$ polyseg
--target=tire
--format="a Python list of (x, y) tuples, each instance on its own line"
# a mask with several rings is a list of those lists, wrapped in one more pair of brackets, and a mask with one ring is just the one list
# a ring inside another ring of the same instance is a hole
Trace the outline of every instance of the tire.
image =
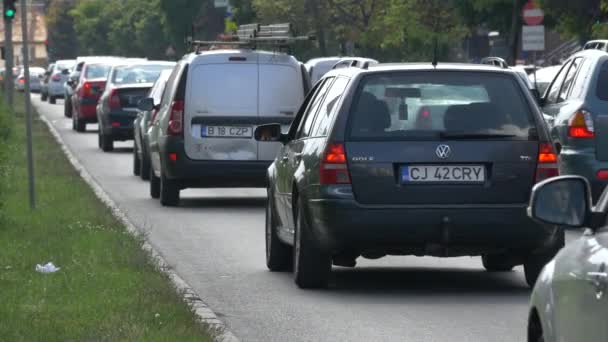
[(482, 262), (485, 269), (490, 272), (507, 272), (511, 271), (515, 265), (509, 255), (501, 254), (492, 254), (490, 255), (486, 255), (482, 256)]
[(47, 101), (48, 95), (43, 92), (41, 92), (41, 96), (40, 97), (41, 101)]
[(175, 181), (167, 179), (161, 171), (160, 184), (160, 199), (161, 205), (169, 207), (173, 207), (179, 205), (179, 200), (180, 190)]
[(49, 103), (52, 104), (56, 104), (56, 97), (54, 96), (50, 96), (49, 99)]
[(296, 229), (295, 230), (295, 245), (293, 249), (294, 269), (294, 281), (301, 289), (325, 288), (328, 286), (329, 278), (331, 271), (331, 255), (320, 248), (312, 235), (306, 215), (303, 209), (302, 201), (298, 200), (297, 212), (295, 214)]
[(64, 103), (64, 116), (68, 118), (71, 118), (73, 114), (72, 111), (71, 100), (70, 98), (66, 96)]
[(136, 144), (134, 144), (133, 153), (133, 174), (136, 176), (140, 176), (141, 172), (141, 161), (139, 157), (137, 152), (137, 148)]
[(100, 130), (98, 133), (98, 148), (101, 149), (102, 149), (102, 140), (103, 140)]
[(103, 152), (109, 152), (113, 151), (114, 147), (114, 142), (112, 137), (111, 136), (100, 133), (101, 137), (101, 148)]
[(140, 172), (140, 176), (142, 180), (146, 181), (150, 179), (150, 170), (149, 172), (150, 167), (150, 163), (149, 158), (145, 152), (146, 151), (142, 151), (141, 165)]
[(540, 252), (530, 254), (526, 259), (524, 263), (524, 272), (526, 281), (529, 287), (533, 288), (539, 275), (546, 264), (550, 262), (565, 244), (565, 235), (564, 230), (558, 229), (554, 242), (552, 246)]
[(76, 131), (81, 133), (86, 131), (86, 123), (82, 122), (79, 119), (78, 121), (78, 116), (77, 114), (72, 116), (73, 128)]
[(151, 166), (149, 170), (150, 176), (150, 196), (154, 199), (158, 199), (160, 196), (160, 178), (155, 175), (152, 167)]
[(274, 272), (291, 271), (293, 266), (293, 247), (290, 246), (282, 242), (278, 237), (276, 229), (274, 206), (272, 204), (271, 195), (269, 191), (266, 209), (266, 227), (265, 231), (266, 243), (266, 264), (269, 270)]

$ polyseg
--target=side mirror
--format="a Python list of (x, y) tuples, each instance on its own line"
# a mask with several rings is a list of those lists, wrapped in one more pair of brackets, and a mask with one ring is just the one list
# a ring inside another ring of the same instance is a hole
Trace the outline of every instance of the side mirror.
[(286, 138), (287, 136), (282, 133), (280, 124), (266, 124), (257, 127), (254, 132), (254, 136), (257, 141), (266, 142), (279, 142), (284, 143), (288, 140)]
[(592, 216), (592, 205), (590, 185), (586, 178), (578, 176), (563, 176), (561, 177), (551, 178), (536, 185), (533, 189), (530, 202), (528, 209), (528, 216), (542, 223), (561, 226), (565, 228), (580, 228), (590, 224), (590, 220)]
[(65, 75), (69, 75), (70, 73), (69, 69), (63, 69), (61, 72), (61, 74)]
[(141, 111), (150, 111), (154, 110), (155, 105), (154, 104), (154, 99), (152, 98), (144, 98), (138, 101), (138, 109)]
[(539, 106), (543, 106), (544, 105), (544, 101), (538, 89), (534, 88), (535, 89), (530, 89), (531, 92), (536, 101)]

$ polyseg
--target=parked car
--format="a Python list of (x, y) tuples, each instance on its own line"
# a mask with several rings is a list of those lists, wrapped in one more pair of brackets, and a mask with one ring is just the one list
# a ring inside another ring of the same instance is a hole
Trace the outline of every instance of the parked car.
[(543, 270), (535, 286), (531, 297), (528, 324), (528, 342), (590, 341), (608, 341), (608, 326), (605, 321), (608, 316), (608, 225), (606, 220), (608, 211), (608, 191), (604, 192), (599, 201), (593, 206), (590, 183), (582, 176), (565, 176), (546, 181), (537, 185), (533, 191), (529, 210), (531, 217), (547, 225), (555, 225), (578, 230), (584, 227), (585, 231), (579, 239), (569, 242)]
[(597, 200), (608, 183), (608, 145), (603, 137), (606, 133), (598, 131), (595, 127), (598, 121), (606, 120), (605, 112), (608, 105), (608, 53), (597, 50), (585, 50), (569, 58), (552, 81), (541, 102), (543, 112), (551, 118), (551, 134), (560, 155), (559, 162), (560, 172), (565, 175), (582, 175), (590, 181), (592, 188), (593, 199)]
[(321, 58), (315, 58), (310, 60), (305, 63), (305, 67), (308, 72), (310, 79), (312, 84), (315, 84), (319, 80), (337, 64), (341, 59), (341, 57), (323, 57)]
[[(44, 76), (45, 70), (44, 68), (36, 67), (29, 67), (30, 80), (29, 84), (31, 92), (40, 92), (41, 88), (41, 78)], [(25, 91), (25, 77), (23, 68), (15, 79), (15, 89), (19, 91)]]
[(305, 68), (292, 55), (244, 49), (238, 50), (218, 50), (189, 54), (179, 62), (168, 81), (158, 114), (151, 127), (150, 136), (151, 175), (150, 190), (152, 198), (160, 197), (162, 205), (173, 206), (179, 203), (180, 190), (187, 188), (214, 187), (264, 187), (266, 170), (276, 155), (280, 144), (259, 144), (253, 137), (254, 128), (258, 125), (273, 122), (288, 127), (310, 86)]
[(64, 116), (70, 118), (72, 117), (73, 106), (72, 99), (72, 95), (74, 94), (74, 90), (78, 84), (80, 79), (80, 75), (82, 70), (87, 62), (92, 63), (92, 62), (101, 61), (118, 60), (123, 58), (108, 56), (109, 57), (99, 56), (83, 56), (76, 59), (76, 65), (72, 68), (70, 70), (66, 83), (64, 83)]
[(97, 105), (100, 98), (105, 89), (109, 71), (117, 61), (112, 59), (108, 60), (91, 62), (92, 63), (85, 63), (80, 74), (78, 83), (71, 98), (72, 108), (73, 106), (72, 115), (73, 129), (79, 132), (84, 132), (88, 123), (98, 123), (97, 109)]
[(544, 95), (546, 90), (561, 68), (561, 65), (557, 65), (555, 66), (551, 66), (542, 68), (537, 70), (536, 74), (532, 74), (528, 75), (528, 77), (531, 83), (536, 85), (540, 95)]
[(42, 87), (41, 98), (44, 102), (48, 99), (50, 104), (55, 104), (57, 99), (58, 98), (64, 98), (64, 84), (67, 82), (70, 70), (75, 66), (75, 60), (59, 60), (53, 64), (46, 72)]
[(105, 90), (99, 100), (97, 107), (97, 120), (99, 124), (98, 136), (99, 146), (105, 153), (114, 149), (114, 141), (124, 141), (133, 139), (133, 123), (137, 115), (139, 101), (146, 97), (155, 82), (163, 70), (171, 69), (175, 66), (174, 62), (155, 61), (145, 62), (130, 61), (117, 64), (112, 67), (105, 85)]
[(150, 124), (158, 113), (160, 106), (161, 98), (166, 86), (168, 80), (173, 70), (169, 69), (162, 71), (159, 77), (154, 84), (146, 99), (140, 101), (139, 106), (139, 110), (133, 126), (134, 130), (133, 169), (134, 175), (139, 175), (144, 180), (149, 180), (150, 172), (149, 139), (148, 132)]
[(353, 267), (360, 256), (373, 259), (389, 255), (407, 255), (448, 257), (481, 255), (484, 267), (489, 271), (509, 271), (516, 265), (524, 264), (526, 281), (532, 286), (542, 268), (564, 244), (564, 232), (554, 227), (546, 227), (530, 219), (526, 213), (529, 194), (534, 184), (558, 174), (557, 159), (547, 127), (532, 95), (512, 70), (490, 66), (440, 64), (435, 67), (428, 63), (336, 69), (326, 75), (307, 96), (287, 134), (277, 124), (261, 125), (254, 132), (259, 143), (279, 142), (283, 145), (267, 173), (266, 252), (268, 269), (275, 271), (294, 270), (295, 281), (301, 288), (327, 287), (332, 264)]
[(54, 67), (54, 63), (51, 63), (47, 68), (41, 81), (41, 88), (40, 92), (41, 96), (41, 101), (46, 101), (48, 97), (48, 81), (49, 81), (52, 70)]

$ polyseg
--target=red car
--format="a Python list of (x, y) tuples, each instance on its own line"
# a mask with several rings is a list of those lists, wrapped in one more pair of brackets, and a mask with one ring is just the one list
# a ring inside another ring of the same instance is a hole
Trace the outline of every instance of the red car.
[(97, 123), (96, 107), (100, 97), (104, 91), (108, 74), (112, 66), (113, 61), (97, 62), (85, 64), (80, 75), (79, 81), (75, 89), (72, 98), (73, 113), (72, 117), (73, 125), (73, 129), (79, 132), (85, 132), (87, 123)]

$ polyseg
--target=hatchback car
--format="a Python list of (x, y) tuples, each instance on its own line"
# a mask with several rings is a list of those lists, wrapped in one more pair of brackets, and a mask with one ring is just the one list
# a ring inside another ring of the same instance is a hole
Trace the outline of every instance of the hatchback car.
[(407, 255), (448, 257), (463, 256), (482, 256), (483, 264), (488, 271), (507, 271), (523, 263), (528, 284), (533, 285), (540, 270), (564, 244), (564, 231), (536, 223), (526, 215), (527, 203), (533, 184), (558, 174), (557, 159), (543, 116), (523, 81), (512, 70), (480, 65), (439, 65), (435, 68), (429, 63), (336, 69), (325, 76), (309, 94), (287, 133), (282, 133), (280, 124), (259, 126), (254, 134), (262, 145), (265, 141), (281, 142), (283, 146), (267, 173), (268, 195), (266, 226), (266, 252), (268, 269), (275, 271), (288, 270), (293, 265), (296, 283), (303, 288), (327, 286), (332, 264), (354, 267), (359, 256), (373, 259), (388, 255)]
[(547, 225), (557, 225), (579, 230), (585, 227), (585, 231), (579, 239), (569, 242), (543, 270), (534, 288), (531, 298), (528, 323), (528, 342), (595, 341), (608, 341), (608, 326), (606, 322), (608, 315), (608, 224), (607, 220), (608, 206), (608, 191), (605, 191), (594, 208), (591, 198), (591, 189), (587, 180), (579, 176), (564, 176), (543, 182), (534, 189), (529, 210), (530, 216)]
[[(38, 67), (29, 67), (29, 86), (31, 92), (40, 92), (41, 89), (42, 79), (45, 73), (45, 69)], [(15, 85), (15, 89), (23, 92), (25, 89), (25, 79), (24, 70), (22, 69), (18, 76), (14, 80)]]
[(140, 101), (138, 113), (133, 125), (134, 129), (133, 168), (134, 175), (139, 175), (144, 180), (149, 180), (150, 172), (149, 139), (148, 131), (151, 123), (157, 114), (161, 103), (161, 98), (166, 86), (167, 81), (172, 72), (172, 68), (162, 71), (149, 93), (147, 98)]
[(105, 153), (114, 149), (114, 141), (133, 140), (133, 123), (137, 115), (139, 100), (145, 98), (162, 71), (173, 68), (176, 63), (161, 61), (140, 61), (114, 65), (109, 72), (104, 91), (98, 102), (97, 109), (97, 120), (99, 124), (98, 137), (99, 146)]
[(49, 104), (55, 104), (57, 99), (64, 97), (64, 85), (68, 78), (69, 72), (74, 66), (76, 60), (57, 60), (47, 72), (48, 74), (43, 84), (43, 88), (41, 98), (44, 102), (48, 98)]
[(561, 174), (579, 175), (588, 179), (591, 183), (593, 199), (597, 200), (608, 183), (608, 143), (603, 137), (608, 132), (601, 132), (594, 127), (600, 122), (608, 119), (605, 114), (608, 103), (608, 53), (597, 50), (586, 50), (576, 54), (566, 61), (549, 86), (541, 102), (543, 112), (550, 117), (551, 133), (559, 154), (559, 165)]
[(280, 143), (260, 144), (252, 137), (256, 125), (277, 122), (287, 128), (309, 89), (310, 84), (304, 65), (288, 54), (243, 48), (214, 50), (186, 55), (178, 64), (168, 81), (156, 120), (152, 124), (150, 134), (150, 195), (155, 198), (160, 197), (162, 205), (173, 206), (179, 204), (180, 190), (188, 188), (225, 187), (265, 187), (265, 172), (278, 152)]

